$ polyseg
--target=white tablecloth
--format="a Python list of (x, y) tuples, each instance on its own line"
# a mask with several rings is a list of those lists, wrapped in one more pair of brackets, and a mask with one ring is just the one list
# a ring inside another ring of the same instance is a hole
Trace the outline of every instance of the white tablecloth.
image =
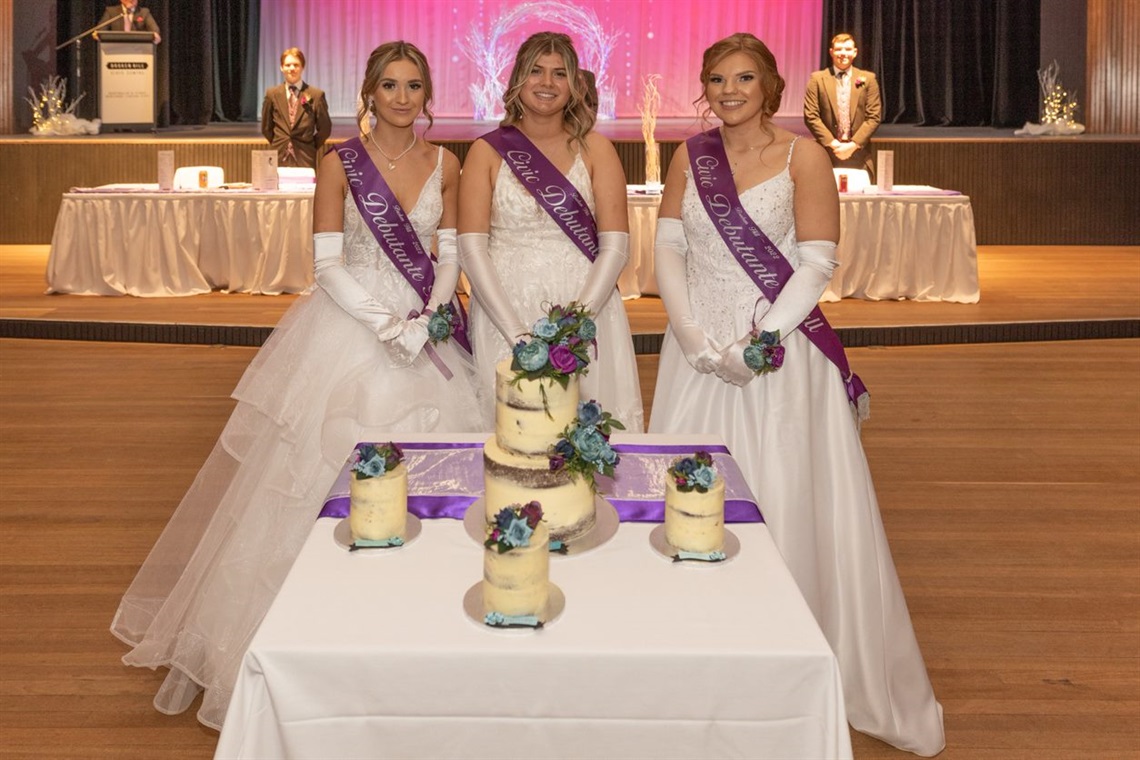
[(245, 190), (194, 190), (159, 192), (156, 186), (121, 186), (64, 194), (54, 230), (47, 272), (48, 291), (89, 295), (180, 296), (207, 293), (213, 290), (274, 295), (304, 291), (312, 282), (313, 251), (311, 230), (313, 185), (268, 192)]
[[(693, 758), (697, 757), (850, 758), (851, 749), (836, 661), (762, 523), (729, 525), (742, 544), (739, 555), (720, 566), (673, 564), (648, 546), (652, 524), (625, 523), (610, 542), (583, 555), (551, 558), (551, 579), (566, 594), (565, 612), (542, 631), (494, 631), (468, 618), (461, 607), (465, 591), (482, 578), (482, 549), (456, 520), (424, 520), (422, 536), (398, 551), (349, 553), (332, 538), (337, 519), (318, 520), (246, 655), (217, 749), (217, 758)], [(625, 442), (664, 442), (664, 437), (625, 436)], [(452, 440), (483, 440), (485, 436), (452, 436)]]
[[(843, 194), (840, 198), (842, 235), (836, 255), (840, 263), (821, 301), (838, 301), (843, 296), (871, 300), (910, 299), (920, 301), (946, 301), (977, 303), (980, 294), (978, 279), (974, 222), (969, 197), (961, 195), (914, 194), (902, 188), (897, 195)], [(658, 292), (654, 273), (653, 248), (660, 196), (628, 194), (631, 257), (617, 284), (624, 299)]]
[(840, 202), (842, 234), (837, 254), (839, 264), (821, 301), (835, 301), (847, 297), (874, 300), (906, 299), (924, 301), (978, 302), (980, 295), (978, 276), (974, 220), (969, 197), (962, 195), (929, 195), (904, 193), (895, 195), (843, 194)]

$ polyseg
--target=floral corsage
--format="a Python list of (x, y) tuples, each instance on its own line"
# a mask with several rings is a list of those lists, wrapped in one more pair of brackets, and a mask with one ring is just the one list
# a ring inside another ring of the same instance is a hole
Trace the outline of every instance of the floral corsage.
[(360, 444), (354, 452), (351, 469), (356, 479), (360, 480), (379, 477), (395, 469), (405, 459), (402, 450), (394, 443), (390, 442), (382, 445), (370, 443)]
[(439, 305), (429, 318), (427, 327), (430, 343), (435, 344), (447, 341), (452, 335), (457, 317), (456, 309), (451, 302)]
[(682, 457), (674, 460), (668, 470), (668, 474), (673, 481), (678, 491), (683, 492), (697, 491), (699, 493), (706, 493), (714, 484), (716, 477), (716, 473), (711, 455), (705, 451), (697, 451), (692, 457)]
[(529, 340), (521, 341), (514, 346), (511, 369), (516, 373), (515, 382), (525, 379), (533, 380), (547, 378), (557, 382), (564, 388), (568, 387), (569, 376), (585, 374), (589, 363), (588, 349), (596, 343), (596, 326), (587, 309), (572, 301), (567, 307), (554, 305), (545, 316), (534, 323)]
[(854, 83), (856, 88), (860, 88), (864, 86), (867, 81), (865, 77), (860, 76), (854, 79)]
[(596, 401), (579, 402), (577, 418), (566, 427), (550, 451), (550, 471), (555, 472), (566, 469), (573, 477), (585, 477), (595, 491), (594, 474), (598, 473), (612, 477), (620, 458), (609, 442), (613, 429), (624, 430), (624, 425), (602, 409)]
[(532, 501), (524, 505), (515, 504), (505, 507), (496, 515), (495, 522), (487, 526), (487, 537), (484, 543), (486, 548), (497, 550), (500, 554), (508, 552), (512, 549), (529, 546), (530, 539), (544, 515), (539, 501)]
[(761, 375), (773, 372), (781, 368), (783, 364), (785, 349), (780, 343), (780, 331), (770, 332), (753, 329), (751, 343), (743, 349), (743, 358), (745, 365), (757, 375)]

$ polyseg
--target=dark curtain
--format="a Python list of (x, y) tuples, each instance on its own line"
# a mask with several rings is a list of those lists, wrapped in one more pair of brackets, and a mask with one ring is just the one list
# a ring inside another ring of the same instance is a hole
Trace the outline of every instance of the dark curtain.
[(215, 43), (213, 47), (214, 92), (213, 117), (214, 121), (257, 121), (260, 117), (261, 93), (257, 90), (260, 0), (213, 0), (214, 12), (213, 18)]
[[(157, 49), (157, 95), (159, 103), (158, 126), (206, 124), (214, 118), (222, 120), (257, 120), (261, 94), (256, 91), (260, 0), (141, 0), (140, 6), (149, 8), (161, 30), (162, 42)], [(68, 79), (70, 93), (75, 95), (77, 89), (87, 93), (77, 112), (86, 119), (97, 117), (97, 46), (92, 39), (86, 38), (79, 51), (73, 43), (57, 53), (57, 72)], [(97, 24), (105, 7), (119, 5), (113, 1), (94, 3), (89, 0), (58, 0), (57, 35), (62, 42)]]
[(832, 36), (845, 31), (854, 37), (859, 51), (855, 66), (873, 71), (879, 79), (883, 103), (883, 122), (932, 126), (1018, 126), (1038, 119), (1038, 66), (1040, 39), (1040, 0), (823, 0), (822, 66), (831, 65), (826, 52)]

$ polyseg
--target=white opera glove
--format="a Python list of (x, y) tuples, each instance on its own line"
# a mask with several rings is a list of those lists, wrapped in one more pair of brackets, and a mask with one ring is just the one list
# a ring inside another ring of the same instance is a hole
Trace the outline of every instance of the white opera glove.
[(404, 320), (400, 334), (391, 340), (388, 346), (389, 353), (396, 366), (406, 366), (412, 363), (429, 340), (428, 326), (432, 313), (441, 305), (451, 301), (459, 278), (459, 267), (455, 228), (437, 229), (438, 255), (434, 267), (434, 281), (424, 312), (411, 319)]
[(792, 334), (817, 304), (831, 278), (833, 272), (838, 265), (835, 256), (837, 244), (827, 239), (797, 242), (800, 264), (791, 276), (757, 327), (760, 331), (777, 332), (783, 337)]
[(679, 219), (662, 218), (658, 220), (655, 243), (655, 269), (659, 292), (667, 312), (670, 326), (687, 360), (696, 371), (705, 374), (715, 371), (723, 358), (704, 331), (692, 317), (689, 296), (685, 259), (688, 247), (683, 225)]
[(478, 301), (493, 323), (510, 345), (514, 345), (520, 337), (528, 333), (529, 329), (515, 312), (490, 258), (489, 249), (489, 233), (466, 233), (458, 236), (459, 261), (471, 284), (472, 296)]
[(617, 281), (629, 259), (629, 234), (625, 232), (608, 231), (599, 233), (599, 252), (591, 266), (577, 300), (578, 303), (586, 307), (595, 317), (601, 311), (615, 291)]
[(400, 317), (390, 312), (371, 295), (345, 268), (342, 261), (343, 233), (337, 232), (314, 233), (314, 274), (316, 282), (338, 306), (355, 319), (367, 327), (382, 341), (388, 341), (400, 334), (403, 321)]
[(721, 361), (716, 370), (716, 376), (725, 382), (741, 387), (745, 386), (756, 377), (756, 373), (744, 363), (743, 350), (752, 342), (750, 334), (726, 347), (721, 353)]

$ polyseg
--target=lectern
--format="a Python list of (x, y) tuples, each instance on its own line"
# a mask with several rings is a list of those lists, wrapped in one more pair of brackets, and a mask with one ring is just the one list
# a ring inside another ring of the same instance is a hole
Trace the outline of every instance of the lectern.
[(152, 32), (103, 31), (99, 35), (99, 111), (103, 129), (150, 131), (156, 126), (156, 69), (155, 46)]

